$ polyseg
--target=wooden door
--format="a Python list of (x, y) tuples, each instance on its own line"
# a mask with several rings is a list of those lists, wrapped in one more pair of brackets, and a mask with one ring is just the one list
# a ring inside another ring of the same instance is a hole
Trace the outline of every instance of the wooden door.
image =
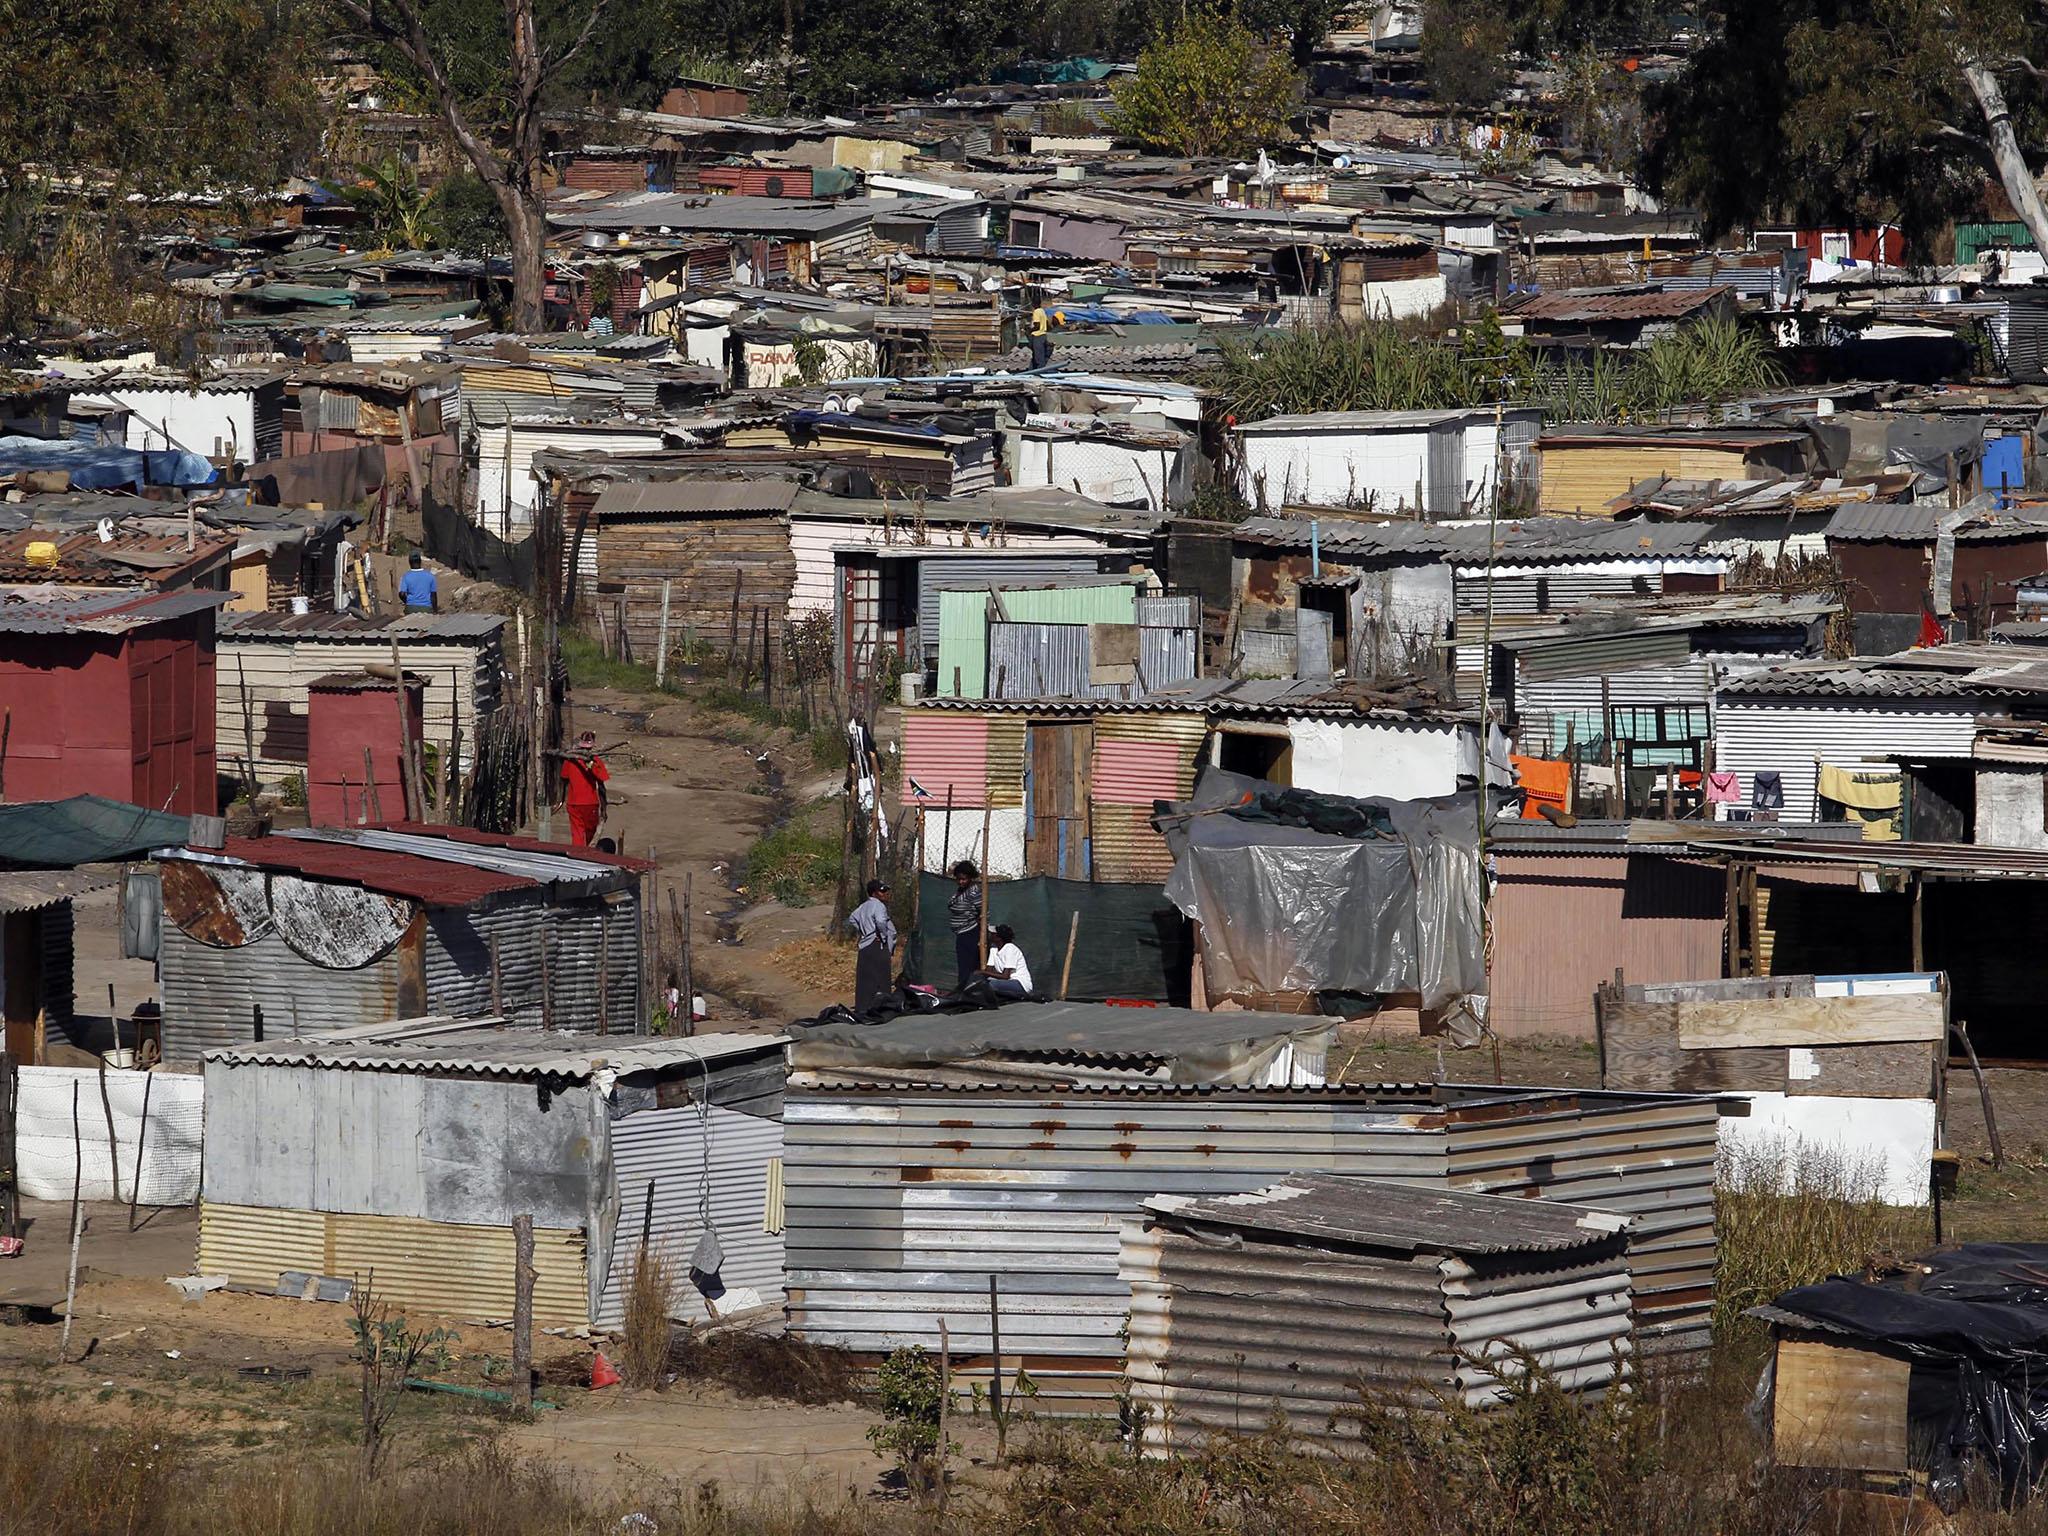
[(42, 997), (40, 915), (31, 911), (6, 915), (0, 928), (0, 1015), (4, 1015), (5, 1051), (21, 1063), (37, 1063), (36, 1042)]
[(1028, 729), (1029, 775), (1026, 838), (1026, 874), (1082, 880), (1090, 878), (1089, 842), (1092, 832), (1089, 811), (1092, 776), (1093, 725), (1087, 721), (1034, 722)]

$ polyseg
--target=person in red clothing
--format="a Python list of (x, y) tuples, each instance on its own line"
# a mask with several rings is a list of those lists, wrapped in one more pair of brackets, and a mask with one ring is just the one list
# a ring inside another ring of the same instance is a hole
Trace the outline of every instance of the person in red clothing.
[(607, 809), (608, 768), (597, 752), (594, 732), (584, 731), (577, 739), (575, 753), (562, 761), (561, 776), (566, 783), (565, 804), (574, 843), (580, 846), (591, 846)]

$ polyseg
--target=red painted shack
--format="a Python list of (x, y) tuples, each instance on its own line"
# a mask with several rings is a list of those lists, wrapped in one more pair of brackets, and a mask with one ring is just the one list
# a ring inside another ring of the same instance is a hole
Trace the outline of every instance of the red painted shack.
[(11, 801), (54, 799), (87, 793), (181, 814), (214, 814), (218, 808), (215, 730), (215, 612), (226, 593), (184, 590), (152, 593), (119, 592), (40, 602), (11, 598), (0, 602), (0, 795)]
[(1901, 228), (1890, 224), (1874, 227), (1826, 226), (1756, 230), (1753, 244), (1760, 249), (1796, 248), (1810, 259), (1837, 262), (1848, 260), (1867, 265), (1902, 265), (1905, 255), (1905, 241)]
[[(321, 677), (308, 685), (308, 745), (307, 796), (309, 819), (313, 825), (344, 826), (402, 820), (407, 814), (397, 681), (364, 672), (344, 672)], [(424, 741), (424, 679), (405, 673), (405, 716), (411, 742)]]

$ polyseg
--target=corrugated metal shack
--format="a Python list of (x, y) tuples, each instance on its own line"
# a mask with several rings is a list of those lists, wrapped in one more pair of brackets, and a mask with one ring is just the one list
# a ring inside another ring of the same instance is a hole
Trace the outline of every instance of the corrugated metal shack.
[(1603, 1392), (1628, 1370), (1631, 1324), (1628, 1217), (1564, 1204), (1405, 1186), (1376, 1180), (1300, 1175), (1250, 1194), (1193, 1199), (1165, 1194), (1145, 1201), (1146, 1218), (1125, 1222), (1118, 1273), (1133, 1290), (1127, 1380), (1131, 1406), (1142, 1413), (1141, 1444), (1154, 1455), (1199, 1447), (1207, 1439), (1283, 1423), (1289, 1436), (1331, 1449), (1360, 1448), (1356, 1420), (1366, 1396), (1425, 1408), (1453, 1400), (1478, 1409), (1504, 1401), (1530, 1360), (1568, 1391)]
[(1029, 1089), (1010, 1086), (793, 1088), (785, 1107), (790, 1330), (805, 1339), (876, 1354), (914, 1343), (937, 1350), (939, 1319), (948, 1322), (956, 1358), (989, 1351), (991, 1275), (995, 1281), (1004, 1345), (1038, 1380), (1042, 1407), (1101, 1413), (1120, 1381), (1130, 1288), (1117, 1272), (1120, 1224), (1154, 1194), (1213, 1196), (1250, 1191), (1303, 1172), (1354, 1175), (1423, 1186), (1562, 1200), (1637, 1217), (1630, 1261), (1639, 1348), (1646, 1353), (1690, 1352), (1706, 1346), (1716, 1251), (1713, 1198), (1717, 1111), (1714, 1097), (1445, 1085), (1256, 1089), (1132, 1084)]
[(218, 632), (218, 685), (215, 698), (216, 736), (221, 753), (236, 770), (250, 763), (260, 784), (278, 785), (300, 773), (307, 765), (308, 687), (316, 679), (336, 673), (391, 665), (394, 641), (406, 671), (424, 681), (424, 742), (445, 755), (456, 750), (460, 733), (459, 765), (467, 771), (481, 723), (498, 708), (504, 671), (503, 616), (492, 614), (414, 614), (375, 622), (338, 613), (223, 615)]
[(675, 1316), (693, 1318), (779, 1301), (783, 1259), (774, 1171), (781, 1152), (782, 1036), (759, 1035), (601, 1041), (487, 1020), (433, 1018), (375, 1024), (314, 1039), (208, 1052), (199, 1263), (202, 1271), (270, 1291), (285, 1271), (365, 1279), (373, 1269), (379, 1296), (457, 1318), (509, 1318), (513, 1286), (511, 1220), (529, 1214), (535, 1223), (535, 1319), (543, 1326), (616, 1328), (641, 1244), (684, 1272), (707, 1229), (723, 1251), (720, 1298), (682, 1287)]
[(642, 1030), (642, 886), (649, 862), (585, 849), (441, 827), (404, 824), (385, 828), (323, 827), (253, 838), (230, 837), (219, 852), (172, 848), (157, 855), (164, 908), (158, 959), (163, 988), (165, 1059), (192, 1061), (210, 1049), (436, 1013), (473, 1017), (495, 1014), (561, 1031), (633, 1036)]

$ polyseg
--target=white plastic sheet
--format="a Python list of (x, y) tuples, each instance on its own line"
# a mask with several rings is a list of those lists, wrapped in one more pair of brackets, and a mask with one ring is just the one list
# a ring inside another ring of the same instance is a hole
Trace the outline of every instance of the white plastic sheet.
[[(107, 1110), (101, 1099), (98, 1070), (25, 1066), (19, 1069), (17, 1148), (21, 1193), (31, 1199), (69, 1201), (76, 1187), (85, 1200), (130, 1199), (141, 1145), (141, 1205), (165, 1206), (195, 1203), (199, 1196), (203, 1126), (203, 1078), (195, 1074), (107, 1070), (107, 1103), (112, 1109), (113, 1131), (110, 1145)], [(143, 1132), (144, 1085), (152, 1078), (147, 1090), (147, 1131)]]

